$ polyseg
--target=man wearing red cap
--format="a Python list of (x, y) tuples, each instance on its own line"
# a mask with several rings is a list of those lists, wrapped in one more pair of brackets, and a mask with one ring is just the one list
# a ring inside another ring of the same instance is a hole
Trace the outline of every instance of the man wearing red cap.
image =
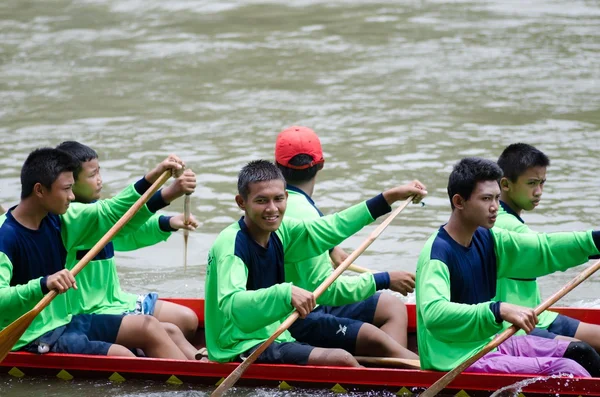
[[(355, 355), (361, 355), (407, 358), (417, 358), (416, 354), (407, 349), (407, 316), (405, 304), (388, 293), (380, 293), (375, 291), (388, 288), (406, 295), (414, 290), (415, 278), (413, 274), (400, 271), (372, 274), (367, 272), (359, 277), (339, 277), (319, 300), (321, 304), (305, 318), (297, 320), (289, 329), (291, 334), (296, 340), (315, 346), (330, 348), (341, 348)], [(288, 196), (286, 216), (301, 219), (315, 219), (323, 215), (312, 199), (317, 172), (323, 168), (324, 158), (319, 138), (310, 128), (299, 126), (293, 126), (281, 132), (277, 137), (275, 152), (276, 164), (286, 179)], [(338, 266), (347, 255), (339, 246), (329, 252), (302, 262), (285, 263), (285, 281), (313, 292), (331, 273), (330, 257)]]

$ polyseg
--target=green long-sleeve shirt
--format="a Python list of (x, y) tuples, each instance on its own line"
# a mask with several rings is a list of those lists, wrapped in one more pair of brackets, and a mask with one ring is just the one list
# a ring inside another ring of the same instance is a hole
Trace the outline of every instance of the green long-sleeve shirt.
[[(165, 241), (172, 233), (161, 230), (159, 223), (160, 215), (154, 215), (133, 233), (121, 232), (110, 242), (103, 249), (77, 276), (78, 290), (71, 289), (67, 292), (72, 314), (120, 314), (134, 309), (138, 295), (125, 292), (121, 288), (114, 255), (114, 251), (129, 251), (153, 245), (159, 242)], [(83, 244), (70, 250), (67, 254), (66, 267), (71, 270), (83, 256), (92, 248)]]
[[(317, 302), (324, 305), (339, 306), (362, 301), (373, 295), (376, 290), (376, 286), (373, 275), (368, 272), (357, 277), (340, 276), (334, 282), (319, 298)], [(301, 262), (285, 262), (285, 281), (304, 289), (314, 291), (333, 271), (327, 251), (320, 255)], [(285, 216), (290, 218), (303, 219), (318, 219), (320, 215), (316, 207), (309, 201), (309, 197), (300, 192), (288, 189), (288, 198)]]
[[(495, 300), (533, 308), (537, 306), (541, 303), (541, 295), (538, 283), (536, 278), (523, 278), (522, 276), (515, 278), (502, 278), (497, 280), (496, 295)], [(495, 227), (519, 233), (535, 233), (525, 224), (523, 220), (508, 207), (505, 203), (501, 202), (496, 221)], [(548, 328), (557, 317), (558, 313), (547, 310), (538, 316), (539, 323), (537, 325), (538, 328)], [(504, 328), (508, 328), (511, 324), (504, 321)]]
[[(40, 227), (36, 230), (29, 229), (20, 224), (12, 215), (12, 209), (0, 217), (0, 328), (3, 329), (23, 314), (33, 308), (48, 290), (44, 290), (46, 277), (64, 269), (67, 251), (80, 244), (94, 245), (120, 218), (137, 200), (150, 185), (146, 182), (130, 186), (114, 198), (90, 205), (72, 203), (66, 213), (60, 216), (49, 214), (41, 221)], [(33, 341), (45, 333), (70, 322), (71, 318), (71, 308), (66, 294), (59, 294), (35, 319), (13, 348), (14, 351)], [(134, 231), (152, 215), (145, 205), (132, 220), (125, 226), (124, 230)]]
[(584, 263), (590, 255), (598, 252), (591, 232), (539, 234), (521, 234), (495, 228), (491, 230), (478, 228), (469, 247), (462, 246), (452, 239), (442, 226), (427, 242), (420, 255), (417, 266), (416, 292), (418, 345), (422, 369), (450, 370), (487, 344), (502, 327), (501, 317), (493, 312), (494, 304), (491, 300), (494, 295), (494, 288), (498, 278), (507, 277), (537, 277)]
[[(238, 355), (263, 342), (271, 336), (284, 319), (293, 309), (291, 302), (292, 283), (285, 282), (284, 261), (299, 262), (318, 255), (333, 247), (371, 222), (380, 214), (390, 209), (381, 195), (365, 203), (361, 203), (339, 213), (308, 221), (301, 221), (285, 216), (278, 230), (271, 234), (266, 248), (257, 244), (249, 234), (243, 218), (221, 232), (209, 251), (205, 290), (205, 315), (206, 341), (210, 360), (225, 362), (235, 360)], [(278, 342), (295, 341), (287, 331), (277, 338)]]

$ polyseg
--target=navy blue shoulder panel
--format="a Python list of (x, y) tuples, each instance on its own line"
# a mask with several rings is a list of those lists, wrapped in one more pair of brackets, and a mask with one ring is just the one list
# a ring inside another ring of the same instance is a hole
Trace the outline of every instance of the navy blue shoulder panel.
[(61, 222), (59, 216), (50, 214), (43, 219), (38, 230), (27, 229), (12, 217), (12, 211), (8, 211), (7, 218), (0, 229), (0, 250), (8, 256), (13, 266), (13, 274), (10, 282), (11, 286), (26, 284), (32, 279), (53, 274), (63, 269), (66, 261), (66, 250), (62, 242), (61, 229)]
[(456, 303), (475, 304), (490, 301), (496, 294), (497, 267), (493, 237), (490, 230), (480, 227), (475, 231), (470, 247), (465, 247), (454, 241), (442, 226), (432, 246), (430, 259), (442, 261), (448, 267), (450, 278), (451, 301)]
[(240, 226), (240, 230), (237, 234), (235, 244), (234, 254), (242, 260), (248, 269), (248, 278), (246, 288), (248, 290), (257, 290), (263, 288), (267, 288), (285, 281), (284, 264), (284, 252), (282, 243), (276, 233), (271, 233), (267, 247), (263, 247), (254, 241), (248, 232), (247, 228), (242, 218), (239, 222)]

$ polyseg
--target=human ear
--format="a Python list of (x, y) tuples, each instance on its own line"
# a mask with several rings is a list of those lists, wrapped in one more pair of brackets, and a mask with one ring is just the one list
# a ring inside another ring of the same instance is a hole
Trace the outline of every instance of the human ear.
[(241, 210), (245, 211), (245, 202), (242, 196), (238, 194), (238, 195), (235, 196), (235, 199), (236, 203)]
[(467, 200), (464, 200), (464, 198), (458, 194), (454, 194), (452, 198), (452, 202), (454, 206), (457, 209), (461, 209), (461, 211), (464, 207), (464, 202)]
[(502, 177), (500, 181), (500, 186), (501, 190), (506, 192), (510, 191), (510, 185), (509, 181), (506, 177)]

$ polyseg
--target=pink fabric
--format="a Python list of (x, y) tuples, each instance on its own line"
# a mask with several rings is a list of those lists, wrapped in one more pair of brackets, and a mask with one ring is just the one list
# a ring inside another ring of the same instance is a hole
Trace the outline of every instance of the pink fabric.
[(573, 360), (565, 358), (563, 356), (570, 342), (565, 340), (549, 339), (528, 335), (526, 336), (513, 336), (499, 346), (498, 350), (487, 354), (467, 369), (467, 372), (490, 373), (501, 373), (547, 375), (556, 375), (565, 373), (589, 378), (590, 374), (582, 366)]

